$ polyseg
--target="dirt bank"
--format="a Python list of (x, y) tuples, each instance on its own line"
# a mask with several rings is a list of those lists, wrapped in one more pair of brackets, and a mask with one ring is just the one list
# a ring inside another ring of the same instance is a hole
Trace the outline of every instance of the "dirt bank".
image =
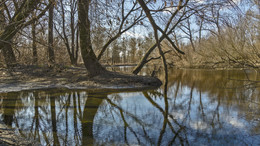
[(35, 141), (32, 141), (24, 138), (20, 136), (16, 135), (14, 129), (10, 128), (4, 124), (2, 123), (0, 123), (0, 146), (11, 146), (9, 145), (14, 146), (40, 146), (40, 144)]
[(129, 75), (118, 73), (113, 72), (109, 72), (93, 77), (89, 77), (87, 72), (85, 68), (79, 67), (52, 67), (54, 68), (31, 66), (18, 66), (12, 69), (0, 68), (0, 92), (9, 92), (16, 91), (37, 89), (56, 88), (79, 89), (98, 90), (102, 90), (106, 89), (107, 90), (113, 89), (120, 90), (133, 89), (137, 89), (144, 88), (142, 89), (153, 88), (158, 88), (162, 84), (160, 80), (154, 77), (144, 76)]

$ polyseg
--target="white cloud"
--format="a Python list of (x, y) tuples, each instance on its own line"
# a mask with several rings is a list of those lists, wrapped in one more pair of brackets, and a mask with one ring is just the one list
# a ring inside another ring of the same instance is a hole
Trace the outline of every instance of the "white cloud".
[(128, 31), (123, 34), (123, 35), (127, 37), (135, 37), (136, 38), (141, 37), (141, 38), (145, 36), (139, 33), (136, 33)]
[(191, 128), (195, 129), (196, 130), (203, 130), (207, 128), (208, 127), (207, 123), (206, 123), (202, 121), (196, 121), (198, 122), (194, 122), (190, 123)]
[(243, 128), (244, 126), (244, 124), (236, 119), (233, 118), (229, 120), (229, 123), (233, 126), (239, 128)]
[[(171, 114), (175, 120), (176, 119), (182, 120), (184, 118), (184, 114), (183, 113), (179, 113), (175, 112)], [(169, 117), (169, 119), (170, 119), (170, 118)]]

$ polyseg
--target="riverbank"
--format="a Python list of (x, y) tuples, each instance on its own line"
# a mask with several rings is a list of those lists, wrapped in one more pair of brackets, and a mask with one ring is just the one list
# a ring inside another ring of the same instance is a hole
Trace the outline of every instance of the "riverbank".
[(26, 139), (25, 138), (20, 136), (16, 134), (15, 133), (14, 129), (11, 128), (0, 122), (0, 146), (11, 146), (9, 145), (16, 146), (40, 146), (40, 144), (39, 144), (35, 141), (33, 141)]
[[(25, 90), (52, 89), (56, 88), (61, 89), (83, 89), (87, 91), (105, 92), (124, 91), (132, 91), (148, 89), (153, 89), (158, 88), (162, 84), (160, 80), (154, 77), (144, 76), (139, 76), (127, 74), (118, 73), (114, 72), (108, 72), (104, 74), (93, 77), (89, 77), (87, 72), (85, 68), (81, 67), (53, 67), (53, 68), (33, 66), (18, 66), (11, 69), (4, 68), (0, 68), (0, 93), (9, 92), (15, 92)], [(16, 135), (14, 130), (4, 124), (0, 123), (0, 146), (19, 145), (27, 145), (25, 146), (33, 145), (37, 145), (37, 143), (21, 138), (21, 136)]]
[(124, 90), (139, 89), (158, 88), (162, 84), (160, 80), (154, 77), (144, 76), (139, 76), (127, 74), (123, 74), (114, 72), (109, 72), (93, 77), (89, 77), (87, 72), (85, 68), (81, 67), (55, 67), (51, 68), (47, 67), (29, 66), (18, 66), (11, 69), (4, 68), (0, 68), (0, 92), (12, 92), (24, 90), (45, 89), (55, 88), (76, 89), (99, 90)]

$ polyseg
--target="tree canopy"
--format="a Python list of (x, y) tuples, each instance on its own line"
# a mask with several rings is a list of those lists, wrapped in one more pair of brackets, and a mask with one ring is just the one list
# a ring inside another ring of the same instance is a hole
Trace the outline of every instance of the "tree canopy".
[[(0, 20), (1, 24), (0, 31), (1, 66), (11, 67), (18, 63), (25, 64), (64, 64), (76, 65), (83, 63), (91, 75), (96, 75), (106, 71), (102, 64), (125, 63), (133, 63), (138, 65), (132, 72), (137, 75), (146, 64), (152, 62), (163, 65), (166, 69), (168, 64), (180, 65), (203, 65), (205, 59), (214, 65), (223, 62), (232, 62), (236, 64), (245, 65), (249, 67), (258, 67), (259, 49), (259, 2), (254, 0), (242, 0), (238, 1), (226, 0), (209, 1), (203, 0), (187, 0), (169, 1), (161, 0), (147, 1), (139, 0), (135, 1), (119, 0), (85, 0), (1, 0), (0, 5)], [(163, 59), (162, 63), (156, 62), (159, 58)], [(255, 52), (250, 54), (248, 50)], [(214, 57), (208, 57), (214, 55)]]

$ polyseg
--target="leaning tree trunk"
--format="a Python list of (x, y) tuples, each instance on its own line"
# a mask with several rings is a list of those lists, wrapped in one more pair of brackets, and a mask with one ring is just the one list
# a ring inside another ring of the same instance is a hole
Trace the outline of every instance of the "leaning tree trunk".
[(93, 76), (98, 75), (105, 72), (106, 70), (106, 69), (102, 67), (102, 66), (98, 61), (98, 60), (96, 57), (92, 48), (91, 40), (90, 35), (90, 24), (88, 12), (89, 12), (89, 7), (91, 0), (79, 0), (78, 5), (78, 15), (79, 25), (80, 41), (81, 53), (84, 63), (85, 66), (90, 76)]

